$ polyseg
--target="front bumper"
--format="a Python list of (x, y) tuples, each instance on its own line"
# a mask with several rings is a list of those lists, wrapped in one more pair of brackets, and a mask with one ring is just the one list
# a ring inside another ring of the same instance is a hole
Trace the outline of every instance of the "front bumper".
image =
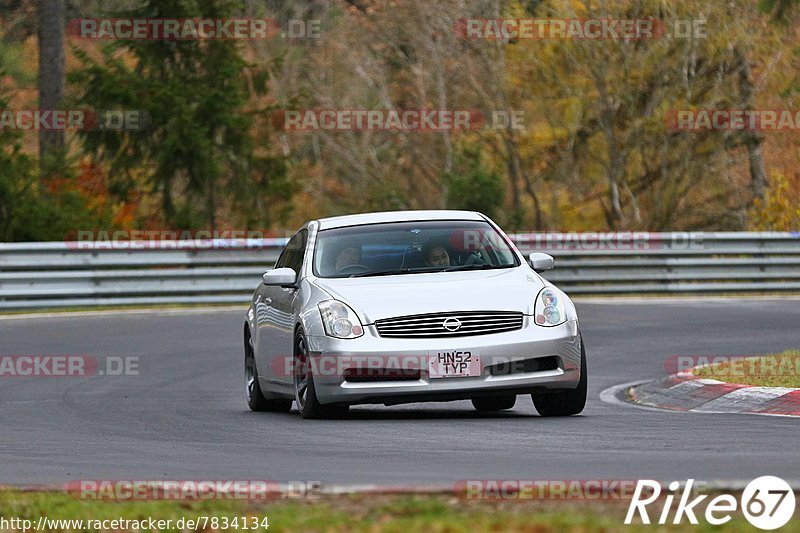
[[(379, 381), (357, 382), (349, 381), (338, 372), (315, 372), (314, 379), (316, 394), (321, 404), (383, 403), (388, 404), (422, 401), (438, 401), (464, 399), (503, 394), (519, 394), (556, 389), (575, 389), (580, 379), (581, 359), (581, 345), (577, 319), (555, 327), (543, 327), (535, 325), (530, 316), (524, 316), (522, 329), (504, 333), (448, 338), (422, 339), (380, 338), (374, 325), (365, 326), (365, 335), (356, 339), (337, 339), (326, 336), (311, 336), (307, 338), (310, 354), (316, 368), (330, 367), (330, 359), (355, 360), (369, 358), (413, 358), (424, 360), (440, 351), (468, 350), (481, 357), (481, 375), (473, 377), (431, 378), (423, 365), (418, 379), (403, 381)], [(561, 359), (557, 369), (493, 375), (488, 367), (536, 358), (555, 356)], [(324, 358), (327, 365), (320, 362)]]

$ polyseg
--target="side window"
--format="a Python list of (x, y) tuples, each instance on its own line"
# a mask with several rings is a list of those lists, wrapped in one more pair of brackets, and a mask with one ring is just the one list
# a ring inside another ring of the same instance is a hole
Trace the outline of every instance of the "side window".
[(284, 249), (275, 265), (275, 268), (287, 267), (291, 268), (298, 273), (302, 267), (305, 254), (305, 250), (307, 238), (307, 230), (302, 230), (291, 238)]
[(280, 268), (286, 266), (286, 263), (288, 255), (287, 251), (288, 247), (288, 243), (287, 243), (276, 262), (274, 266), (275, 269)]

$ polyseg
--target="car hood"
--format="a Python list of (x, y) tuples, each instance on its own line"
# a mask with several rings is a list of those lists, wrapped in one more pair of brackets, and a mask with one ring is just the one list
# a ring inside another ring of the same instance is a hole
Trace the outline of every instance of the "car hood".
[(316, 278), (314, 283), (334, 298), (350, 305), (365, 325), (378, 320), (392, 317), (451, 311), (517, 311), (532, 315), (535, 297), (544, 286), (540, 277), (524, 265), (515, 268), (478, 271), (469, 271), (442, 273), (426, 273), (364, 278)]

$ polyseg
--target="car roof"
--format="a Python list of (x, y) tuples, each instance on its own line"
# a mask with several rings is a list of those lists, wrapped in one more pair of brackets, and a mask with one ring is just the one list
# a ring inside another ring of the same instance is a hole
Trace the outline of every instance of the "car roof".
[(331, 217), (318, 220), (320, 230), (342, 227), (369, 224), (395, 222), (425, 221), (438, 220), (457, 220), (484, 221), (485, 217), (476, 211), (450, 210), (408, 210), (406, 211), (394, 211), (367, 213)]

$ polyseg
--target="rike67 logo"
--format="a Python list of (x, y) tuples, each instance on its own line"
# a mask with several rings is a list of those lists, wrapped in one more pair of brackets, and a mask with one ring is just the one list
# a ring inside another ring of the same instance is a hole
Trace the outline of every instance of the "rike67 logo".
[[(780, 478), (772, 476), (762, 476), (750, 482), (743, 491), (739, 500), (729, 494), (720, 494), (705, 502), (709, 495), (702, 494), (690, 500), (692, 496), (693, 479), (688, 479), (679, 495), (680, 485), (676, 480), (671, 483), (656, 523), (663, 525), (669, 523), (672, 514), (671, 524), (682, 524), (684, 518), (691, 524), (698, 524), (698, 515), (702, 516), (710, 525), (723, 525), (732, 519), (731, 514), (740, 509), (749, 523), (756, 528), (763, 530), (775, 530), (785, 525), (793, 516), (796, 504), (794, 491), (788, 483)], [(651, 519), (647, 507), (659, 499), (662, 493), (661, 484), (653, 480), (638, 480), (624, 523), (631, 524), (637, 512), (643, 524), (651, 524)], [(673, 503), (677, 496), (678, 502), (673, 513)], [(705, 510), (701, 515), (701, 504), (704, 504)]]

